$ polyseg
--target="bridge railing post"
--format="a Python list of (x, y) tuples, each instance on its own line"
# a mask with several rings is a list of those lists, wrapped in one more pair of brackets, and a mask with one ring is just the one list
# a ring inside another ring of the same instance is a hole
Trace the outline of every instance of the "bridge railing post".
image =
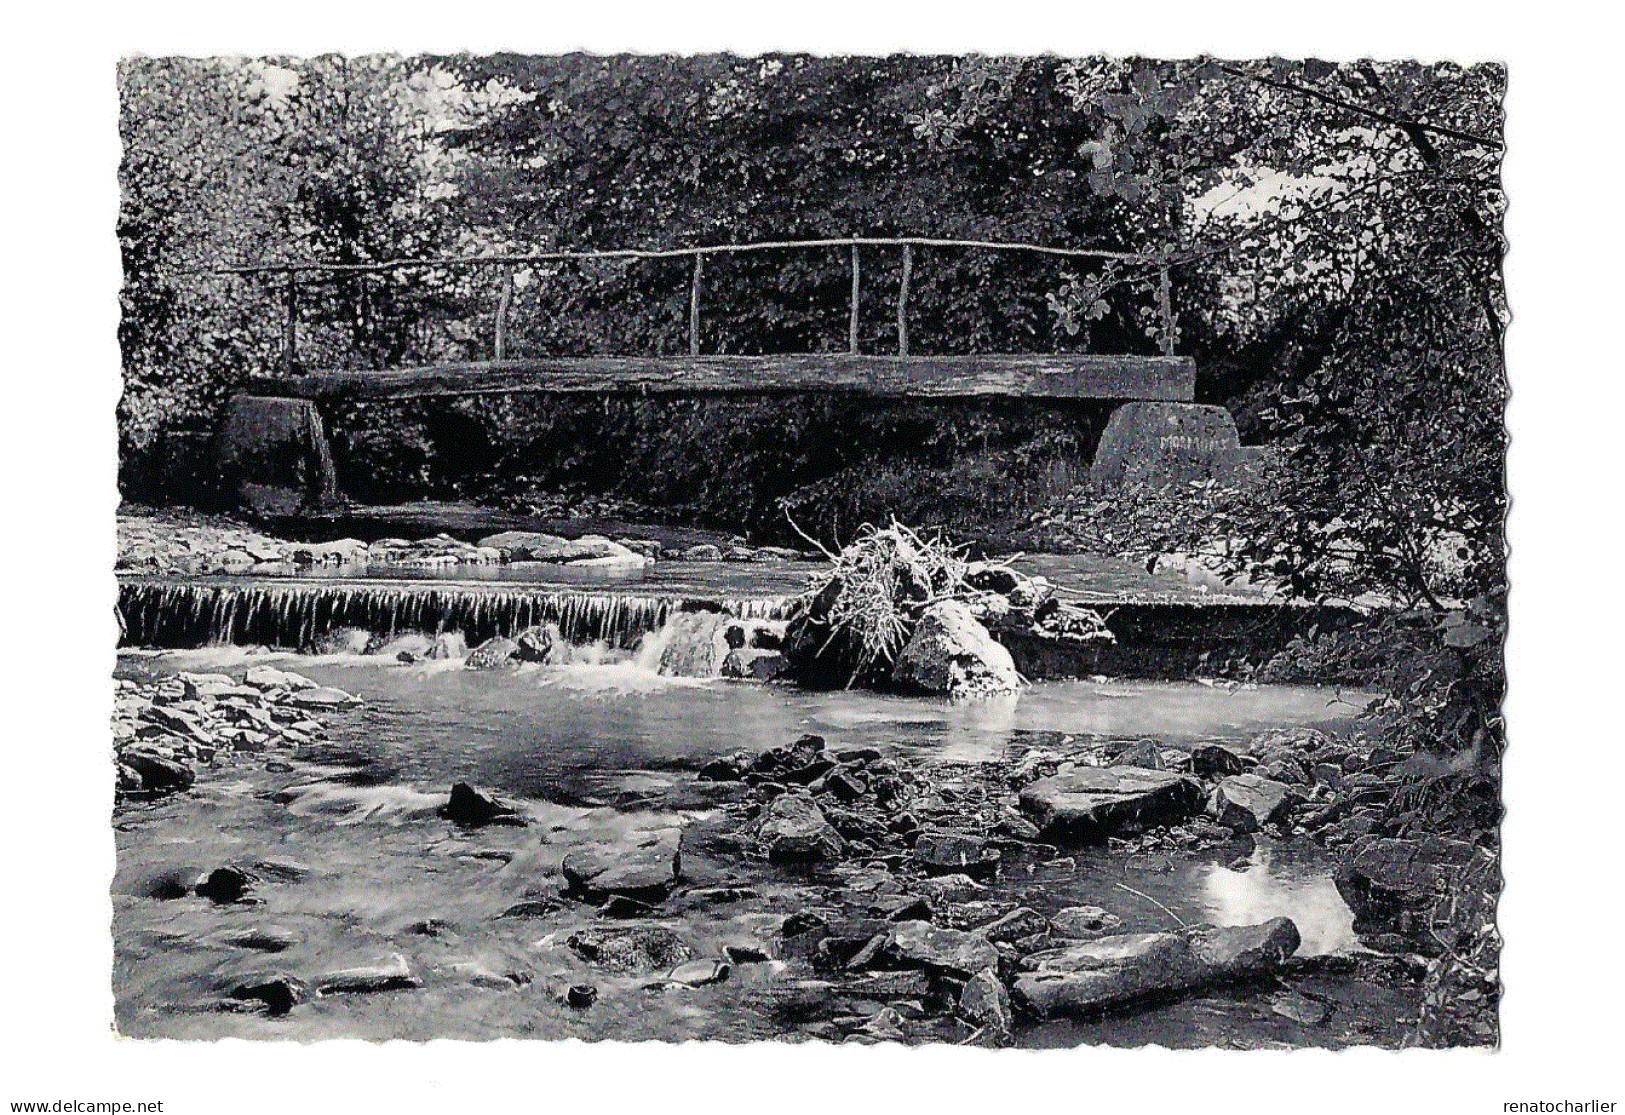
[(507, 320), (512, 297), (514, 278), (512, 271), (503, 271), (495, 319), (494, 360), (501, 361), (505, 359), (507, 344)]
[(700, 295), (704, 261), (703, 253), (696, 252), (694, 256), (690, 290), (689, 309), (689, 352), (692, 357), (700, 354)]
[(298, 336), (299, 304), (297, 300), (298, 282), (294, 277), (294, 270), (290, 267), (283, 273), (282, 368), (290, 376), (295, 374), (299, 369)]
[(852, 354), (859, 353), (859, 307), (861, 274), (858, 244), (854, 241), (851, 245), (851, 287), (848, 338), (849, 344), (848, 351)]
[(901, 273), (896, 315), (898, 346), (898, 354), (906, 357), (909, 353), (909, 346), (907, 320), (907, 303), (909, 298), (913, 259), (912, 245), (905, 243), (902, 248)]
[(1164, 357), (1172, 357), (1175, 353), (1176, 330), (1172, 304), (1170, 269), (1165, 255), (1159, 274), (1158, 283), (1158, 311), (1160, 323), (1161, 352)]

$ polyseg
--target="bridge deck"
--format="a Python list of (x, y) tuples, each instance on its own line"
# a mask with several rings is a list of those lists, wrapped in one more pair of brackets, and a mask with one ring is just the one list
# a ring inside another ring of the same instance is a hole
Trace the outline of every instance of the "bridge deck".
[(558, 357), (448, 364), (387, 371), (328, 371), (288, 377), (261, 377), (250, 380), (244, 391), (259, 396), (310, 398), (401, 398), (507, 393), (725, 394), (827, 392), (879, 397), (930, 398), (1009, 396), (1036, 398), (1190, 401), (1194, 396), (1195, 365), (1189, 358), (1100, 355), (889, 356), (846, 354), (758, 356)]

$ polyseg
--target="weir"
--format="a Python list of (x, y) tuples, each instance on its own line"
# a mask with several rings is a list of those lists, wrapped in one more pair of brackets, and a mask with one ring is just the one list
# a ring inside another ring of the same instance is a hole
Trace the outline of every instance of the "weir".
[[(310, 651), (330, 632), (356, 627), (382, 639), (413, 633), (460, 632), (470, 646), (551, 622), (568, 642), (581, 647), (598, 643), (629, 652), (681, 613), (717, 613), (745, 619), (787, 619), (797, 597), (789, 595), (737, 597), (580, 590), (510, 583), (483, 585), (347, 580), (284, 582), (130, 576), (120, 578), (118, 608), (123, 646), (173, 650), (237, 644)], [(1359, 622), (1359, 614), (1350, 608), (1229, 599), (1198, 602), (1148, 598), (1145, 594), (1124, 593), (1088, 603), (1103, 612), (1113, 640), (1071, 640), (1019, 629), (997, 631), (1021, 674), (1030, 681), (1093, 677), (1168, 679), (1229, 676), (1240, 663), (1264, 661), (1297, 638)], [(660, 650), (661, 661), (710, 652), (706, 625), (678, 624), (667, 632), (680, 644)], [(686, 664), (667, 671), (693, 675)]]
[(178, 649), (217, 645), (259, 645), (297, 649), (310, 648), (329, 632), (356, 627), (377, 635), (460, 631), (470, 645), (546, 623), (556, 624), (567, 641), (581, 645), (602, 642), (619, 649), (632, 649), (644, 635), (660, 630), (669, 616), (682, 611), (722, 611), (741, 618), (777, 618), (793, 598), (777, 597), (701, 600), (678, 596), (579, 591), (523, 586), (445, 586), (417, 583), (346, 582), (251, 584), (227, 580), (178, 580), (155, 578), (121, 578), (117, 604), (124, 646)]

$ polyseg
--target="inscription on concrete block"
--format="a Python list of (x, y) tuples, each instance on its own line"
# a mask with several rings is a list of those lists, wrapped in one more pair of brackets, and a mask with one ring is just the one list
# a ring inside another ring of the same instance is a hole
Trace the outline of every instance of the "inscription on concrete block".
[(1229, 412), (1221, 406), (1166, 402), (1137, 402), (1124, 405), (1112, 413), (1096, 452), (1090, 478), (1099, 486), (1108, 487), (1175, 484), (1233, 475), (1243, 454), (1235, 422)]

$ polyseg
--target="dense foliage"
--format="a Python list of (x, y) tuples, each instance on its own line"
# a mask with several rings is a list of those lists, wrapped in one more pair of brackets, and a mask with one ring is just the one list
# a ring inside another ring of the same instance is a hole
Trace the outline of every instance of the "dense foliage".
[[(1160, 264), (1169, 269), (1179, 351), (1197, 357), (1201, 398), (1230, 404), (1248, 437), (1283, 444), (1289, 465), (1252, 523), (1239, 507), (1222, 531), (1226, 550), (1310, 596), (1375, 590), (1421, 601), (1490, 590), (1502, 577), (1500, 69), (1487, 65), (946, 57), (495, 57), (127, 61), (123, 68), (126, 397), (121, 410), (126, 489), (159, 496), (169, 434), (204, 435), (239, 377), (286, 366), (285, 292), (278, 276), (210, 277), (185, 273), (212, 264), (313, 258), (352, 263), (441, 254), (895, 234), (1017, 240), (1135, 250), (1153, 262), (1104, 264), (1023, 253), (920, 249), (909, 299), (912, 351), (1157, 351)], [(785, 514), (831, 542), (889, 514), (1003, 539), (1031, 512), (1085, 528), (1099, 496), (1075, 487), (1103, 417), (1098, 408), (692, 402), (496, 399), (368, 406), (333, 414), (341, 477), (359, 499), (451, 494), (522, 502), (528, 492), (561, 488), (624, 495), (765, 536), (787, 530)], [(296, 292), (296, 365), (368, 367), (489, 354), (496, 304), (509, 300), (508, 353), (675, 352), (687, 349), (687, 259), (486, 269), (409, 269), (303, 282)], [(715, 353), (843, 348), (850, 261), (844, 250), (788, 250), (709, 258), (702, 292), (702, 349)], [(863, 349), (892, 351), (900, 252), (864, 251)], [(1454, 582), (1432, 577), (1446, 549)]]

